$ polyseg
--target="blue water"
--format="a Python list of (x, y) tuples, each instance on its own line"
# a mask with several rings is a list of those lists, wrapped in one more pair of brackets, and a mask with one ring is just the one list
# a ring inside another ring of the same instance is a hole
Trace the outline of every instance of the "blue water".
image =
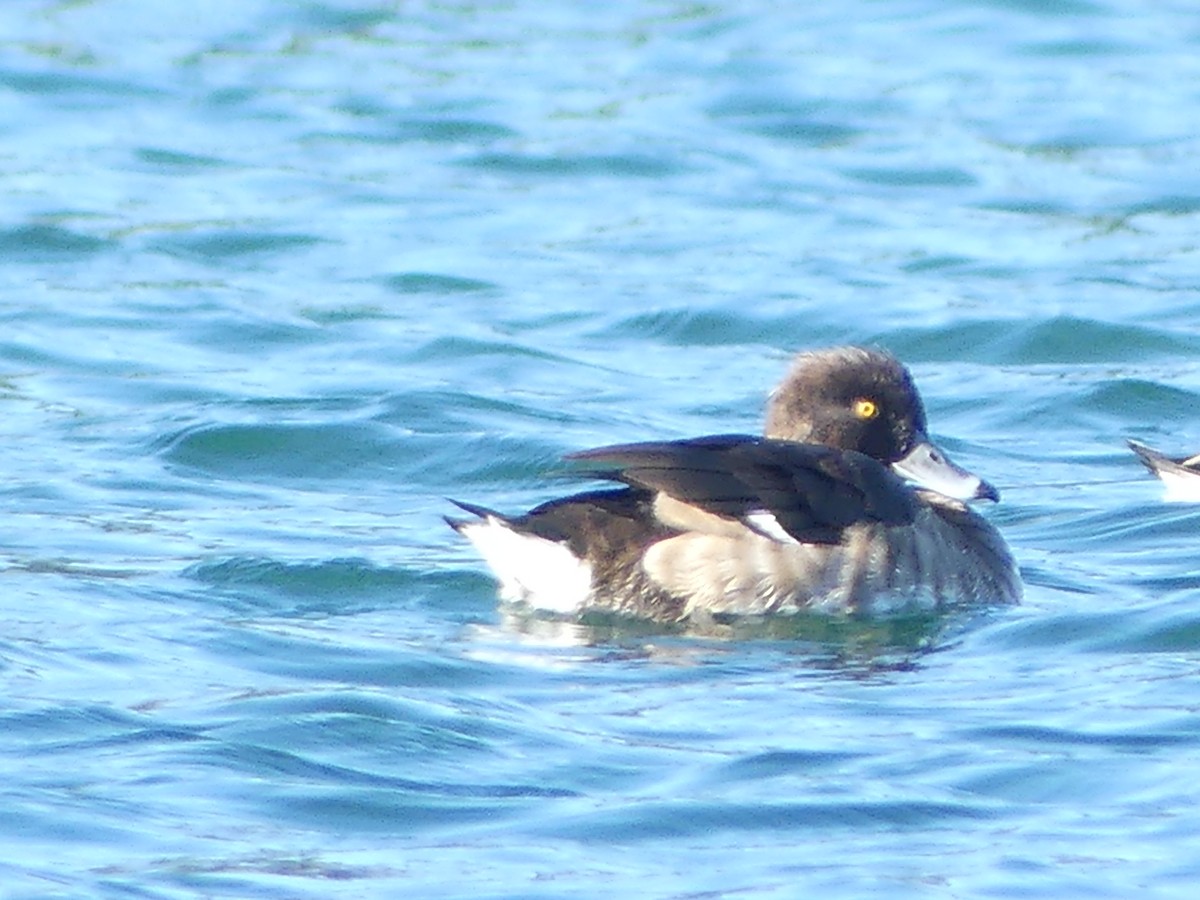
[[(1200, 507), (1168, 504), (1122, 443), (1129, 436), (1176, 453), (1200, 451), (1200, 22), (1191, 3), (1043, 0), (542, 4), (10, 0), (0, 6), (0, 436), (0, 585), (0, 893), (17, 898), (637, 897), (1192, 897), (1200, 874), (1200, 568), (1196, 561)], [(990, 514), (1009, 540), (1028, 584), (1022, 606), (966, 616), (862, 622), (804, 618), (710, 635), (526, 620), (500, 609), (484, 566), (441, 520), (452, 496), (514, 511), (572, 488), (554, 473), (561, 454), (603, 443), (758, 429), (765, 396), (797, 349), (846, 342), (880, 343), (912, 365), (938, 439), (1005, 494)]]

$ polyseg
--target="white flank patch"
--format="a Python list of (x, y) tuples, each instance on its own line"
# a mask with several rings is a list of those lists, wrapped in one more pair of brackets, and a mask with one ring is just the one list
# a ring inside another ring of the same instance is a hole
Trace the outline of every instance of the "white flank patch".
[(1186, 473), (1165, 468), (1161, 468), (1156, 471), (1164, 486), (1164, 500), (1171, 502), (1200, 502), (1200, 474)]
[(773, 514), (765, 510), (754, 510), (747, 514), (744, 519), (751, 529), (762, 535), (780, 543), (796, 545), (800, 543), (781, 526)]
[(514, 531), (507, 523), (493, 515), (465, 525), (460, 530), (474, 545), (499, 580), (501, 597), (507, 601), (524, 602), (538, 609), (564, 614), (575, 614), (586, 604), (591, 592), (591, 565), (571, 553), (565, 544)]

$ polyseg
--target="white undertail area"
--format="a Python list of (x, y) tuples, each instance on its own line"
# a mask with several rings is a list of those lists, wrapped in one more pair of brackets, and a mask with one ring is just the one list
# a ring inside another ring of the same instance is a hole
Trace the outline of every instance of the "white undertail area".
[(500, 595), (505, 601), (526, 603), (538, 609), (563, 614), (575, 614), (585, 606), (591, 594), (592, 584), (592, 570), (590, 564), (574, 555), (565, 544), (514, 530), (507, 522), (495, 515), (487, 515), (475, 521), (462, 524), (459, 529), (474, 545), (500, 582)]

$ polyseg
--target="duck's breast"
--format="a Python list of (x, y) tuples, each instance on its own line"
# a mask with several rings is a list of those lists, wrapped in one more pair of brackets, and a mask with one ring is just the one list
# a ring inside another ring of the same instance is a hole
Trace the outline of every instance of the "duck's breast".
[(993, 602), (1015, 602), (1020, 596), (1020, 580), (1004, 542), (992, 526), (963, 505), (947, 511), (935, 505), (924, 506), (910, 525), (898, 526), (863, 522), (845, 529), (839, 543), (804, 543), (776, 538), (744, 527), (733, 533), (685, 533), (656, 542), (644, 554), (642, 564), (649, 577), (664, 590), (685, 600), (687, 613), (751, 615), (801, 611), (884, 613), (905, 609), (926, 609)]

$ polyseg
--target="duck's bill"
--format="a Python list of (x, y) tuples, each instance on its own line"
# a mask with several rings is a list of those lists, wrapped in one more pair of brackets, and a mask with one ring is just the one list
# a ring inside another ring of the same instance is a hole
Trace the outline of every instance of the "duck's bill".
[(892, 469), (902, 477), (920, 487), (963, 501), (982, 499), (998, 501), (999, 492), (989, 483), (952, 462), (946, 454), (931, 442), (925, 441), (917, 444), (908, 454), (892, 464)]

